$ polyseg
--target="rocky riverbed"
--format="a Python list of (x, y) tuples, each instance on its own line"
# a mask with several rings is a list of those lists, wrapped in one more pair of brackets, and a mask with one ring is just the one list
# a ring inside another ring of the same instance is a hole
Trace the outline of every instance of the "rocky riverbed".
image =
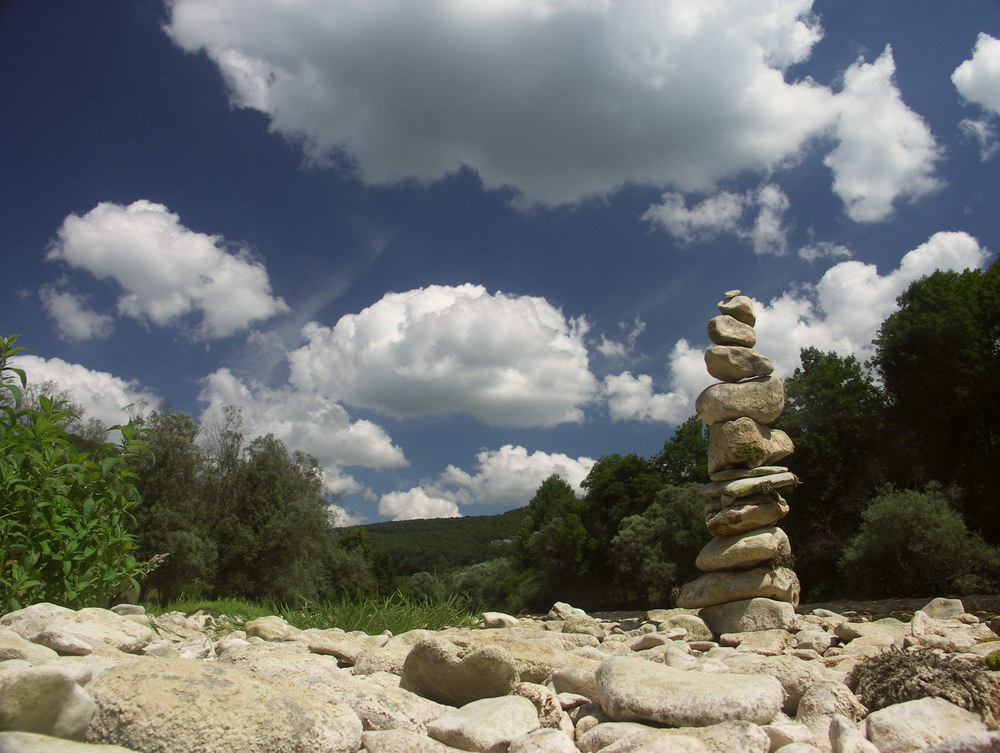
[[(148, 616), (138, 606), (73, 610), (42, 603), (0, 617), (0, 753), (188, 753), (234, 751), (241, 753), (648, 753), (879, 753), (1000, 751), (995, 712), (1000, 691), (995, 673), (984, 671), (958, 695), (943, 692), (927, 677), (897, 681), (892, 694), (908, 700), (885, 705), (861, 692), (850, 670), (876, 655), (945, 656), (963, 668), (979, 667), (982, 658), (1000, 649), (996, 611), (991, 605), (938, 598), (890, 609), (803, 607), (790, 628), (713, 635), (694, 610), (656, 609), (631, 615), (589, 615), (560, 602), (544, 619), (485, 613), (480, 629), (415, 630), (401, 635), (348, 633), (337, 628), (301, 630), (274, 616), (239, 625), (205, 613)], [(984, 704), (965, 703), (971, 688), (986, 696)]]

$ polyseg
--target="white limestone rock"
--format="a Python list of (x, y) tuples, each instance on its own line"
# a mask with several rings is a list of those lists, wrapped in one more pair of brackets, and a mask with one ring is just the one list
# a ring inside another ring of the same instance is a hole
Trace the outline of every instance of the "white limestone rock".
[[(724, 497), (706, 504), (705, 513), (706, 526), (713, 536), (727, 536), (740, 534), (771, 526), (781, 520), (790, 511), (787, 503), (779, 494), (766, 494), (737, 499)], [(732, 500), (727, 504), (726, 499)]]
[(718, 303), (718, 308), (721, 313), (728, 315), (749, 326), (754, 326), (756, 320), (753, 308), (752, 300), (747, 296), (740, 294), (740, 291), (727, 291), (735, 294), (731, 296), (728, 296), (722, 301)]
[(63, 739), (47, 735), (18, 731), (0, 732), (0, 753), (136, 753), (136, 751), (116, 745), (97, 745)]
[(723, 382), (736, 382), (745, 378), (770, 375), (774, 370), (774, 365), (770, 360), (751, 348), (738, 346), (722, 345), (714, 345), (705, 352), (705, 362), (709, 374), (716, 379)]
[(730, 345), (751, 348), (756, 344), (756, 335), (752, 326), (746, 324), (727, 314), (722, 314), (710, 319), (707, 326), (707, 333), (711, 342), (717, 345)]
[(361, 746), (362, 722), (352, 710), (325, 692), (250, 674), (244, 670), (216, 662), (146, 660), (126, 663), (102, 673), (87, 687), (98, 707), (87, 735), (90, 742), (119, 744), (139, 750), (186, 750), (204, 753), (221, 753), (238, 750), (242, 753), (355, 753)]
[(53, 649), (33, 643), (25, 639), (19, 633), (7, 628), (0, 628), (0, 662), (16, 659), (23, 660), (35, 664), (42, 664), (58, 658), (59, 654)]
[(736, 383), (722, 382), (711, 385), (701, 392), (696, 401), (696, 413), (703, 422), (710, 425), (746, 416), (762, 424), (770, 424), (779, 417), (785, 407), (785, 390), (782, 381), (771, 375)]
[(73, 675), (56, 664), (22, 667), (0, 674), (0, 729), (35, 733), (74, 740), (83, 740), (96, 708), (95, 704), (88, 692), (78, 685)]
[(708, 572), (682, 586), (676, 602), (679, 606), (691, 608), (700, 608), (737, 600), (762, 597), (790, 603), (794, 606), (798, 604), (800, 592), (799, 581), (794, 571), (786, 567), (759, 567), (748, 570)]
[(579, 753), (578, 749), (568, 735), (557, 729), (540, 729), (514, 739), (509, 746), (508, 753)]
[(695, 565), (701, 571), (731, 570), (748, 569), (768, 562), (777, 557), (786, 557), (792, 553), (787, 534), (780, 528), (773, 525), (734, 535), (714, 537), (697, 555)]
[(430, 638), (419, 642), (409, 652), (404, 663), (401, 684), (401, 688), (438, 702), (458, 706), (480, 699), (507, 695), (519, 680), (519, 673), (513, 658), (507, 650), (497, 646), (480, 646), (465, 650), (442, 638)]
[(781, 709), (784, 693), (780, 684), (774, 677), (724, 674), (710, 674), (680, 670), (631, 657), (614, 657), (604, 662), (597, 671), (597, 690), (600, 703), (606, 714), (615, 721), (635, 721), (680, 726), (705, 726), (731, 720), (743, 720), (761, 724), (769, 723)]
[(833, 716), (829, 723), (828, 732), (829, 749), (834, 753), (879, 753), (879, 749), (862, 735), (856, 723), (839, 714)]
[(794, 444), (785, 432), (777, 429), (772, 429), (748, 417), (741, 417), (736, 419), (713, 424), (709, 428), (708, 470), (709, 474), (734, 466), (753, 468), (764, 465), (770, 465), (794, 452)]
[(424, 734), (404, 729), (365, 731), (362, 735), (362, 746), (369, 753), (458, 753), (459, 749), (450, 747), (428, 737)]
[(932, 600), (920, 610), (928, 616), (934, 619), (943, 619), (954, 618), (965, 613), (965, 607), (960, 599), (952, 599), (939, 597)]
[(699, 615), (714, 635), (772, 629), (794, 630), (796, 625), (795, 609), (790, 603), (763, 598), (755, 598), (729, 602), (700, 609)]
[(540, 727), (535, 707), (528, 699), (520, 696), (507, 696), (476, 700), (428, 724), (428, 736), (447, 745), (476, 753), (507, 753), (512, 741)]
[(957, 738), (985, 733), (987, 729), (978, 716), (941, 698), (929, 697), (889, 706), (869, 714), (865, 720), (868, 739), (883, 753), (910, 753)]
[(484, 628), (494, 628), (515, 627), (519, 625), (519, 619), (503, 612), (483, 612), (481, 616)]

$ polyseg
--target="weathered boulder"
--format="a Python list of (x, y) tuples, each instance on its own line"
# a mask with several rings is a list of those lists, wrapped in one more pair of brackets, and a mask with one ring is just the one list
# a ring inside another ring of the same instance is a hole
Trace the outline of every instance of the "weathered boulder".
[(508, 753), (579, 753), (578, 749), (568, 735), (557, 729), (539, 729), (514, 739), (509, 746)]
[(865, 721), (868, 738), (883, 753), (909, 753), (956, 738), (984, 733), (988, 730), (978, 716), (941, 698), (928, 697), (889, 706), (869, 714)]
[(768, 526), (738, 534), (714, 537), (698, 554), (695, 563), (698, 570), (707, 571), (747, 569), (770, 561), (778, 557), (786, 557), (792, 553), (787, 534), (780, 527)]
[(428, 725), (428, 736), (447, 745), (476, 753), (506, 753), (513, 740), (540, 727), (535, 707), (528, 699), (520, 696), (506, 696), (493, 698), (484, 698), (467, 704)]
[(731, 720), (743, 720), (762, 725), (770, 722), (781, 709), (784, 694), (780, 683), (772, 677), (752, 675), (714, 674), (680, 670), (631, 657), (614, 657), (604, 662), (597, 672), (597, 691), (602, 708), (611, 719), (618, 721), (636, 721), (677, 726), (705, 726)]
[(699, 487), (699, 492), (703, 495), (710, 498), (719, 498), (726, 497), (741, 498), (768, 493), (794, 485), (798, 482), (797, 476), (790, 472), (784, 472), (765, 475), (759, 475), (727, 481), (714, 481)]
[(699, 608), (741, 599), (750, 599), (760, 597), (785, 601), (797, 606), (801, 589), (795, 572), (786, 567), (771, 568), (766, 566), (745, 570), (708, 572), (683, 585), (676, 600), (678, 606), (690, 608)]
[(747, 296), (741, 295), (736, 290), (736, 294), (718, 303), (718, 308), (721, 313), (731, 316), (741, 322), (751, 327), (755, 325), (756, 319), (751, 299)]
[(709, 425), (745, 416), (763, 424), (769, 424), (778, 418), (785, 406), (785, 390), (781, 380), (771, 376), (764, 376), (737, 383), (724, 382), (711, 385), (700, 394), (696, 401), (696, 413), (703, 422)]
[(397, 687), (388, 687), (370, 681), (366, 678), (352, 675), (348, 670), (338, 668), (336, 661), (331, 657), (309, 653), (301, 643), (266, 643), (232, 648), (220, 655), (220, 662), (236, 666), (257, 676), (275, 679), (334, 695), (338, 701), (350, 707), (362, 721), (364, 730), (405, 729), (422, 733), (426, 731), (426, 724), (449, 711), (449, 707)]
[(2, 616), (0, 623), (19, 634), (28, 641), (51, 648), (60, 653), (83, 655), (95, 650), (112, 649), (128, 653), (137, 653), (158, 637), (153, 630), (106, 609), (94, 608), (85, 608), (75, 611), (47, 603), (40, 603)]
[(33, 643), (25, 639), (15, 631), (5, 628), (0, 628), (0, 662), (15, 659), (27, 661), (33, 664), (41, 664), (58, 658), (59, 654), (53, 649)]
[(749, 468), (771, 464), (791, 454), (794, 450), (794, 445), (786, 433), (777, 429), (772, 429), (748, 417), (742, 417), (714, 424), (709, 427), (708, 473), (712, 473), (733, 466), (743, 466)]
[(939, 597), (932, 600), (920, 610), (929, 617), (936, 619), (943, 619), (954, 618), (965, 613), (965, 607), (960, 599), (952, 599)]
[(483, 612), (481, 616), (483, 623), (483, 627), (488, 628), (496, 628), (515, 627), (519, 625), (518, 618), (508, 614), (500, 612), (491, 612)]
[(703, 608), (698, 614), (715, 635), (773, 629), (794, 630), (796, 623), (795, 610), (791, 603), (764, 598), (755, 598), (734, 601)]
[(829, 719), (828, 734), (829, 749), (834, 753), (880, 753), (878, 748), (863, 736), (856, 723), (848, 718), (838, 714)]
[(445, 745), (423, 734), (404, 729), (365, 731), (362, 736), (363, 748), (369, 753), (457, 753), (459, 749)]
[(774, 369), (774, 365), (770, 360), (751, 348), (738, 346), (722, 345), (714, 345), (706, 351), (705, 358), (706, 367), (711, 376), (723, 382), (736, 382), (745, 378), (770, 375)]
[(89, 694), (79, 686), (71, 673), (56, 665), (20, 667), (0, 673), (0, 730), (30, 732), (75, 740), (83, 740), (96, 707)]
[[(744, 533), (773, 525), (782, 519), (790, 511), (787, 502), (778, 494), (765, 494), (737, 499), (724, 497), (707, 503), (705, 509), (706, 526), (713, 536), (729, 536)], [(725, 504), (730, 498), (733, 504)]]
[(553, 672), (564, 667), (577, 667), (594, 671), (600, 662), (566, 649), (574, 646), (599, 644), (597, 639), (589, 635), (534, 630), (519, 628), (503, 629), (493, 629), (450, 631), (445, 634), (447, 639), (465, 651), (484, 646), (496, 646), (508, 652), (514, 661), (520, 681), (544, 683)]
[(712, 343), (719, 345), (729, 345), (753, 348), (756, 342), (756, 335), (752, 326), (746, 324), (727, 314), (722, 314), (709, 320), (707, 328), (707, 334)]
[(131, 749), (115, 745), (97, 745), (63, 739), (51, 736), (27, 732), (14, 731), (0, 732), (0, 753), (137, 753)]
[(361, 746), (362, 722), (352, 710), (324, 692), (250, 674), (242, 669), (215, 662), (149, 659), (120, 665), (102, 673), (86, 687), (98, 706), (87, 735), (89, 742), (118, 744), (144, 751), (184, 750), (193, 753), (220, 753), (237, 750), (243, 753), (355, 753)]
[(516, 664), (508, 651), (497, 646), (479, 646), (465, 650), (446, 640), (439, 638), (430, 638), (419, 642), (409, 652), (403, 666), (401, 688), (438, 702), (458, 706), (480, 699), (507, 695), (520, 678)]

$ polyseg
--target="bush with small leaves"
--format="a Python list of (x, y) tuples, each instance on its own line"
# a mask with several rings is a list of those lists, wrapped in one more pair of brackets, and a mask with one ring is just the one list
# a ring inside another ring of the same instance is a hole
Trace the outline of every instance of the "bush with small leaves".
[(0, 499), (3, 503), (0, 515), (0, 611), (5, 612), (46, 600), (70, 607), (105, 606), (112, 595), (137, 586), (136, 577), (145, 572), (145, 565), (135, 558), (135, 538), (129, 533), (130, 511), (137, 501), (133, 460), (146, 450), (131, 425), (115, 427), (122, 435), (121, 444), (104, 444), (92, 455), (76, 450), (63, 426), (74, 416), (59, 403), (41, 394), (34, 409), (22, 406), (27, 377), (24, 371), (9, 364), (9, 359), (25, 349), (15, 346), (17, 336), (0, 337), (0, 391), (5, 399), (0, 402)]
[(958, 659), (953, 659), (928, 650), (909, 652), (895, 650), (861, 660), (851, 671), (846, 680), (847, 685), (871, 712), (895, 704), (927, 697), (942, 698), (980, 716), (992, 728), (996, 728), (996, 720), (1000, 715), (1000, 699), (997, 686), (980, 665)]

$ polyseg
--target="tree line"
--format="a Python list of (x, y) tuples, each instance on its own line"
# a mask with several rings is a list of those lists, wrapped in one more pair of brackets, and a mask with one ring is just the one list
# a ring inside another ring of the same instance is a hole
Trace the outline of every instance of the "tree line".
[[(315, 457), (289, 449), (272, 434), (249, 439), (238, 410), (228, 409), (206, 426), (181, 413), (138, 411), (113, 445), (50, 385), (32, 388), (8, 359), (19, 350), (12, 337), (0, 338), (0, 558), (0, 608), (27, 599), (91, 604), (132, 585), (147, 599), (233, 596), (282, 602), (406, 590), (421, 599), (459, 593), (479, 608), (546, 609), (558, 598), (595, 610), (668, 604), (673, 590), (695, 575), (694, 558), (708, 538), (698, 486), (708, 480), (706, 428), (693, 416), (651, 457), (612, 454), (597, 460), (579, 495), (559, 477), (546, 478), (520, 514), (480, 525), (479, 538), (503, 530), (482, 548), (484, 562), (457, 545), (454, 558), (441, 558), (440, 546), (412, 547), (377, 527), (334, 528), (329, 517), (332, 502)], [(789, 498), (791, 511), (781, 524), (789, 533), (805, 597), (896, 596), (995, 589), (1000, 578), (1000, 464), (997, 457), (1000, 420), (1000, 269), (996, 262), (985, 271), (937, 272), (911, 284), (878, 331), (870, 363), (805, 347), (799, 368), (786, 380), (787, 406), (777, 425), (793, 436), (797, 452), (786, 461), (803, 482)]]

